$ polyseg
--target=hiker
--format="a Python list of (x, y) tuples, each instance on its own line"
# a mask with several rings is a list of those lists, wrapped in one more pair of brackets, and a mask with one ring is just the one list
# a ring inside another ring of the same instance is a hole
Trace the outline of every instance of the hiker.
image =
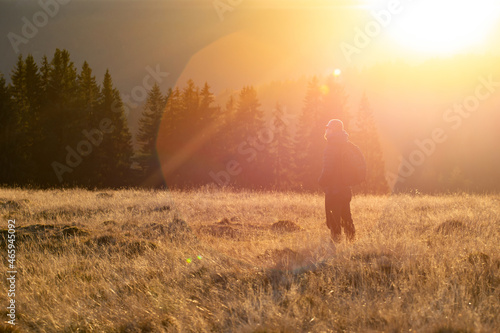
[(366, 170), (365, 161), (360, 149), (348, 140), (349, 136), (344, 129), (344, 125), (342, 121), (338, 119), (331, 119), (326, 126), (325, 138), (327, 143), (324, 153), (323, 168), (322, 173), (319, 179), (319, 184), (325, 193), (325, 201), (326, 223), (331, 232), (331, 237), (333, 241), (338, 242), (341, 238), (342, 226), (349, 241), (353, 241), (355, 237), (355, 229), (351, 215), (350, 204), (352, 196), (351, 186), (356, 185), (364, 181)]

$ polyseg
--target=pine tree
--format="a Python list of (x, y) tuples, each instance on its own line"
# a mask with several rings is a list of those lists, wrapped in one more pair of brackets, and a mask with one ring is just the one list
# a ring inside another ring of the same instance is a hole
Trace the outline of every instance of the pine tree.
[[(90, 68), (85, 61), (79, 76), (67, 50), (57, 49), (51, 61), (43, 57), (40, 69), (30, 54), (24, 59), (20, 56), (11, 76), (12, 83), (6, 88), (4, 79), (0, 76), (0, 133), (3, 159), (9, 162), (0, 168), (0, 181), (12, 184), (27, 184), (35, 186), (74, 185), (85, 185), (90, 186), (101, 185), (114, 186), (123, 184), (128, 181), (130, 161), (132, 150), (130, 136), (123, 113), (123, 109), (118, 91), (113, 88), (110, 75), (106, 72), (104, 88), (100, 91)], [(109, 127), (107, 145), (99, 146), (99, 135), (95, 136), (96, 130), (105, 121)], [(94, 130), (93, 140), (88, 137), (88, 130)], [(94, 147), (89, 143), (82, 144), (86, 140), (93, 141)]]
[(29, 112), (28, 110), (29, 106), (26, 97), (26, 85), (25, 81), (26, 75), (26, 66), (22, 54), (18, 58), (16, 65), (11, 74), (11, 83), (8, 90), (11, 96), (11, 101), (12, 115), (6, 119), (10, 121), (10, 126), (6, 130), (10, 132), (10, 143), (16, 142), (15, 154), (10, 157), (10, 163), (15, 166), (14, 178), (13, 182), (21, 182), (29, 176), (29, 169), (26, 164), (29, 159), (29, 147), (27, 142), (28, 124), (26, 123)]
[[(233, 151), (235, 155), (237, 151), (245, 162), (244, 174), (237, 178), (235, 183), (239, 186), (256, 188), (269, 184), (269, 172), (266, 173), (267, 154), (266, 147), (259, 141), (259, 131), (264, 129), (263, 111), (257, 97), (257, 93), (253, 87), (249, 86), (243, 88), (239, 95), (234, 122), (235, 132)], [(250, 155), (240, 153), (243, 151), (248, 152)], [(245, 149), (240, 149), (244, 144)]]
[(196, 185), (203, 185), (209, 183), (210, 181), (209, 173), (211, 169), (219, 165), (219, 160), (221, 153), (221, 148), (218, 144), (218, 139), (221, 132), (222, 125), (220, 121), (220, 108), (214, 105), (215, 101), (215, 98), (209, 87), (208, 83), (205, 83), (200, 93), (199, 113), (201, 118), (201, 124), (196, 135), (197, 136), (196, 141), (199, 142), (200, 147), (195, 155), (196, 161), (204, 161), (201, 163), (196, 163), (197, 167), (195, 171), (196, 176)]
[(210, 90), (210, 87), (206, 81), (200, 93), (199, 113), (200, 121), (204, 123), (202, 127), (207, 127), (205, 126), (212, 123), (217, 120), (218, 107), (214, 106), (215, 98), (213, 94)]
[(352, 133), (352, 141), (359, 146), (365, 157), (367, 169), (366, 181), (358, 186), (357, 190), (362, 193), (373, 194), (385, 194), (389, 192), (389, 187), (385, 175), (385, 164), (376, 125), (368, 99), (365, 94), (363, 94), (359, 107), (356, 119), (356, 124), (357, 130)]
[(176, 185), (184, 186), (194, 186), (197, 180), (197, 170), (199, 162), (193, 158), (200, 146), (196, 144), (196, 139), (203, 125), (200, 112), (200, 102), (199, 89), (192, 80), (188, 80), (186, 86), (182, 91), (180, 98), (182, 107), (177, 117), (178, 125), (175, 132), (178, 144), (175, 149), (175, 153), (172, 157), (176, 164), (174, 168), (174, 172), (176, 180)]
[(33, 184), (38, 177), (40, 168), (38, 167), (36, 158), (38, 154), (37, 146), (40, 142), (40, 138), (42, 131), (40, 127), (40, 113), (42, 92), (41, 87), (41, 81), (37, 64), (32, 56), (28, 55), (24, 61), (20, 56), (11, 77), (12, 83), (10, 88), (15, 116), (15, 138), (17, 155), (15, 164), (19, 165), (17, 172), (21, 178), (17, 180), (21, 183)]
[[(58, 128), (58, 140), (68, 144), (77, 139), (79, 134), (74, 131), (75, 126), (80, 122), (79, 115), (76, 111), (76, 107), (78, 95), (77, 88), (77, 71), (73, 63), (70, 58), (70, 53), (66, 50), (62, 50), (57, 49), (54, 54), (53, 58), (51, 62), (47, 91), (47, 98), (50, 102), (52, 110), (48, 115), (51, 121), (57, 121), (60, 125)], [(62, 119), (65, 123), (61, 124)]]
[[(44, 77), (47, 70), (46, 65), (42, 64), (42, 81), (44, 86), (44, 106), (43, 106), (40, 126), (44, 132), (43, 143), (40, 148), (40, 165), (42, 169), (40, 178), (42, 183), (66, 185), (78, 185), (78, 174), (82, 171), (78, 162), (71, 167), (66, 165), (66, 159), (69, 147), (75, 149), (77, 143), (82, 139), (81, 128), (81, 115), (78, 111), (77, 71), (71, 59), (68, 51), (56, 49), (48, 69), (48, 80), (44, 83)], [(68, 171), (57, 177), (55, 163), (65, 164)], [(63, 183), (58, 182), (60, 176)]]
[(99, 125), (95, 122), (96, 114), (99, 102), (99, 87), (90, 67), (88, 63), (85, 61), (82, 66), (80, 73), (77, 78), (78, 102), (78, 106), (82, 114), (82, 118), (85, 119), (85, 124), (81, 125), (94, 126)]
[(131, 141), (131, 136), (124, 113), (123, 104), (119, 92), (113, 86), (111, 75), (107, 69), (104, 77), (100, 97), (100, 102), (99, 106), (101, 122), (106, 122), (110, 125), (107, 128), (109, 133), (104, 133), (104, 138), (101, 146), (97, 149), (100, 165), (98, 177), (100, 185), (110, 187), (116, 187), (130, 184), (132, 172), (130, 168), (132, 160), (133, 151)]
[[(100, 113), (99, 107), (100, 91), (97, 81), (89, 64), (85, 61), (76, 79), (76, 86), (77, 96), (75, 109), (77, 120), (75, 124), (75, 132), (78, 133), (80, 140), (85, 140), (89, 142), (89, 135), (92, 139), (92, 151), (82, 159), (81, 165), (72, 173), (71, 178), (80, 185), (91, 187), (95, 186), (96, 176), (99, 172), (99, 156), (97, 152), (100, 148), (105, 134), (100, 132), (99, 123), (103, 117)], [(87, 132), (87, 136), (83, 135)]]
[(289, 189), (293, 182), (293, 172), (295, 169), (293, 162), (293, 142), (289, 134), (288, 125), (285, 121), (283, 107), (277, 102), (273, 116), (273, 123), (274, 138), (271, 146), (272, 166), (274, 179), (273, 184), (275, 188), (280, 190)]
[(16, 128), (15, 123), (15, 117), (10, 98), (10, 94), (6, 84), (6, 82), (2, 74), (0, 72), (0, 151), (2, 152), (0, 155), (0, 185), (4, 184), (11, 185), (15, 184), (17, 170), (19, 166), (15, 164), (16, 156), (14, 136)]
[(209, 181), (209, 169), (218, 154), (217, 147), (214, 143), (219, 126), (217, 122), (219, 110), (214, 104), (214, 97), (207, 82), (201, 90), (189, 79), (186, 86), (180, 94), (178, 89), (174, 90), (167, 104), (165, 117), (168, 118), (162, 127), (164, 131), (170, 130), (168, 137), (162, 137), (162, 163), (167, 181), (170, 186), (199, 186), (205, 184)]
[(219, 166), (224, 166), (230, 160), (235, 159), (239, 136), (236, 126), (236, 122), (237, 104), (234, 97), (231, 95), (226, 103), (225, 107), (221, 109), (218, 120), (221, 125), (216, 139), (217, 145), (219, 148), (219, 159), (218, 157)]
[(156, 83), (148, 94), (148, 96), (141, 119), (139, 121), (139, 129), (137, 135), (137, 141), (140, 146), (138, 160), (143, 173), (142, 177), (151, 179), (147, 181), (147, 185), (158, 185), (159, 179), (157, 175), (160, 171), (160, 167), (156, 151), (156, 146), (160, 125), (165, 108), (167, 99), (162, 94), (158, 85)]
[(175, 186), (178, 182), (176, 171), (178, 164), (175, 157), (177, 151), (181, 145), (181, 130), (180, 126), (181, 122), (183, 109), (182, 105), (180, 89), (176, 86), (174, 90), (170, 89), (167, 94), (167, 99), (164, 114), (160, 126), (157, 142), (158, 155), (164, 178), (167, 186)]
[(263, 116), (263, 112), (260, 108), (261, 106), (258, 100), (256, 91), (252, 86), (246, 86), (248, 87), (243, 87), (240, 93), (237, 105), (237, 109), (235, 117), (235, 127), (240, 136), (241, 142), (249, 136), (255, 136), (258, 131), (264, 126)]
[[(156, 139), (162, 115), (165, 109), (166, 101), (160, 90), (159, 86), (155, 84), (148, 94), (148, 97), (140, 120), (139, 121), (139, 128), (137, 136), (137, 141), (140, 147), (140, 153), (146, 156), (154, 155), (156, 143)], [(143, 169), (147, 169), (146, 164)]]
[[(318, 141), (317, 125), (320, 119), (320, 114), (322, 111), (323, 95), (321, 90), (319, 81), (316, 76), (308, 84), (303, 107), (298, 126), (297, 135), (297, 141), (295, 145), (296, 159), (296, 174), (301, 187), (304, 189), (313, 189), (316, 185), (316, 175), (313, 173), (317, 171), (317, 157), (314, 151), (318, 149)], [(324, 146), (322, 141), (319, 145), (319, 149)], [(318, 133), (321, 135), (324, 133)]]
[(50, 63), (48, 60), (47, 56), (44, 55), (42, 59), (42, 63), (40, 67), (41, 86), (43, 94), (46, 94), (48, 90), (50, 74)]
[(28, 178), (30, 183), (40, 184), (45, 183), (44, 179), (44, 174), (48, 173), (50, 169), (50, 165), (43, 165), (41, 168), (39, 164), (42, 159), (41, 150), (44, 143), (45, 134), (42, 125), (42, 109), (45, 105), (46, 101), (43, 100), (43, 83), (38, 66), (32, 56), (28, 55), (25, 60), (26, 68), (26, 95), (29, 107), (26, 121), (28, 130), (26, 137), (27, 143), (30, 151), (27, 163), (31, 177)]
[(236, 119), (237, 106), (235, 99), (232, 94), (226, 103), (225, 107), (220, 115), (221, 121), (223, 125), (221, 142), (220, 142), (222, 149), (226, 152), (230, 152), (231, 150), (237, 142)]
[(200, 125), (201, 121), (201, 116), (199, 112), (199, 106), (200, 102), (199, 93), (199, 89), (192, 80), (188, 80), (186, 86), (183, 90), (181, 96), (182, 106), (183, 110), (179, 117), (181, 128), (186, 129), (190, 127), (191, 131), (184, 133), (183, 142), (187, 142), (192, 134), (194, 129), (197, 129)]

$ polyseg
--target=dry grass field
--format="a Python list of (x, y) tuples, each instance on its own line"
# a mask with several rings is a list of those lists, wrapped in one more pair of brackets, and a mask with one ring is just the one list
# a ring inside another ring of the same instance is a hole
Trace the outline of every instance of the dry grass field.
[(18, 189), (0, 189), (0, 196), (2, 273), (7, 272), (7, 221), (16, 219), (16, 326), (7, 325), (7, 280), (0, 282), (1, 317), (0, 332), (404, 332), (500, 332), (500, 196), (459, 194), (442, 196), (407, 195), (385, 196), (356, 196), (351, 204), (357, 232), (356, 242), (332, 244), (325, 224), (322, 195), (314, 194), (240, 192), (205, 189), (187, 192), (127, 190), (98, 192), (83, 190), (61, 190), (37, 191)]

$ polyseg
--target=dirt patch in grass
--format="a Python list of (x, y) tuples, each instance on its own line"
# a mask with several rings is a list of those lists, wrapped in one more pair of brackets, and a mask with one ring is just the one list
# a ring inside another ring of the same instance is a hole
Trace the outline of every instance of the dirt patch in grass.
[(230, 226), (226, 225), (210, 225), (206, 226), (202, 226), (199, 230), (200, 233), (205, 233), (215, 237), (219, 237), (237, 239), (241, 237), (242, 237), (242, 233), (238, 230)]
[[(23, 226), (15, 228), (15, 235), (16, 241), (21, 241), (40, 239), (58, 239), (70, 237), (82, 236), (86, 236), (90, 234), (90, 232), (86, 230), (73, 225), (39, 224), (35, 224), (33, 225)], [(0, 239), (3, 245), (8, 237), (8, 229), (0, 229)]]
[(117, 225), (117, 222), (113, 220), (107, 220), (101, 223), (103, 224), (101, 225), (105, 226), (112, 227)]
[(97, 194), (96, 193), (96, 198), (104, 199), (107, 198), (112, 198), (114, 196), (113, 193), (110, 193), (102, 192)]
[(255, 223), (256, 224), (248, 223), (241, 223), (239, 218), (235, 217), (230, 218), (232, 219), (224, 218), (217, 222), (210, 224), (201, 226), (197, 228), (197, 232), (201, 235), (209, 235), (215, 237), (232, 239), (239, 240), (243, 240), (260, 235), (262, 235), (269, 231), (269, 226), (264, 225)]
[(133, 257), (142, 255), (149, 250), (155, 250), (158, 246), (154, 243), (149, 241), (125, 238), (121, 238), (114, 235), (108, 234), (104, 235), (93, 237), (84, 242), (84, 245), (93, 253), (99, 254), (106, 253), (120, 253), (124, 254), (128, 257)]
[(53, 220), (59, 218), (69, 219), (77, 217), (82, 217), (89, 218), (95, 215), (99, 214), (108, 213), (112, 210), (103, 208), (89, 209), (82, 209), (78, 208), (68, 209), (58, 209), (53, 209), (45, 210), (35, 213), (32, 217), (37, 220)]
[(490, 260), (490, 257), (486, 254), (482, 252), (472, 252), (474, 253), (470, 253), (467, 258), (468, 262), (473, 265), (485, 265), (489, 264)]
[(184, 243), (194, 241), (196, 240), (196, 236), (193, 232), (192, 228), (183, 220), (175, 218), (171, 222), (165, 223), (157, 222), (148, 224), (142, 227), (142, 236), (146, 238), (155, 239), (166, 239), (173, 242), (180, 242)]
[(258, 236), (264, 236), (270, 232), (283, 233), (298, 232), (304, 229), (292, 221), (285, 220), (281, 220), (269, 226), (264, 224), (254, 223), (241, 223), (238, 217), (234, 217), (230, 219), (224, 218), (219, 221), (212, 224), (204, 225), (197, 228), (197, 233), (204, 235), (208, 234), (214, 237), (242, 240)]
[(235, 223), (240, 220), (239, 219), (234, 217), (230, 219), (226, 218), (221, 219), (220, 221), (215, 224), (219, 225), (233, 225), (241, 226), (241, 223)]
[[(46, 225), (42, 224), (36, 224), (25, 226), (15, 228), (15, 246), (27, 246), (28, 251), (38, 251), (38, 249), (52, 253), (56, 253), (61, 254), (80, 242), (79, 239), (82, 237), (86, 237), (91, 234), (89, 231), (73, 225), (60, 225), (50, 224)], [(0, 249), (5, 250), (9, 241), (8, 237), (9, 233), (7, 229), (0, 229)]]
[(306, 259), (304, 255), (300, 253), (289, 248), (285, 248), (281, 249), (269, 249), (264, 252), (265, 253), (257, 257), (264, 262), (264, 263), (277, 269), (283, 269), (285, 270), (294, 269), (304, 265)]
[(271, 230), (277, 232), (296, 232), (301, 231), (304, 229), (298, 225), (294, 222), (287, 220), (281, 220), (271, 225)]
[(436, 229), (436, 232), (446, 235), (447, 235), (458, 232), (462, 232), (466, 230), (467, 228), (466, 224), (458, 220), (447, 220), (439, 225)]
[(154, 212), (167, 212), (171, 210), (171, 209), (170, 205), (166, 205), (164, 206), (160, 206), (153, 209)]
[(4, 199), (0, 199), (0, 209), (6, 209), (11, 211), (15, 211), (27, 208), (30, 201), (28, 199), (12, 200)]

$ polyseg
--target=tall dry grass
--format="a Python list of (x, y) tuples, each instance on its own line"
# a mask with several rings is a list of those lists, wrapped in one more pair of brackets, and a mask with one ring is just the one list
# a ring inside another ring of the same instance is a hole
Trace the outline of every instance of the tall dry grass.
[[(325, 223), (322, 196), (314, 194), (234, 192), (209, 189), (185, 192), (127, 190), (99, 192), (80, 190), (35, 191), (18, 189), (1, 189), (0, 196), (1, 229), (6, 229), (8, 218), (15, 218), (17, 223), (17, 307), (18, 325), (1, 324), (0, 331), (41, 332), (394, 332), (406, 331), (427, 332), (500, 332), (500, 196), (459, 194), (442, 196), (358, 196), (353, 199), (352, 208), (357, 234), (356, 242), (332, 245)], [(7, 281), (2, 279), (0, 293), (2, 322), (6, 320)], [(3, 272), (7, 270), (5, 238), (6, 231), (2, 230), (0, 235)]]

